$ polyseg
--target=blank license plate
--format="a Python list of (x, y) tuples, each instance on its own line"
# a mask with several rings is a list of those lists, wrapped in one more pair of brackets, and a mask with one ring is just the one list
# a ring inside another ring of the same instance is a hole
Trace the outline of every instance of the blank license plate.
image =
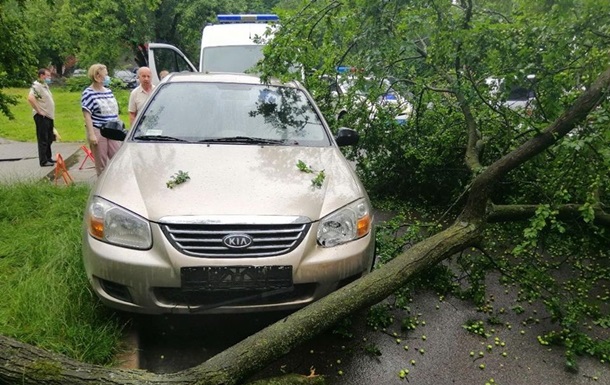
[(292, 286), (292, 266), (232, 266), (228, 267), (185, 267), (181, 268), (182, 290), (204, 290), (208, 291), (221, 290), (249, 290), (256, 289), (261, 290), (285, 288)]

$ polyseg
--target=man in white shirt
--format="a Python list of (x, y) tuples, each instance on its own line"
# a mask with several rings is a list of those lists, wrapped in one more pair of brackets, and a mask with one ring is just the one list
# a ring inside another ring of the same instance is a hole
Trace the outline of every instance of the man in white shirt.
[(137, 72), (138, 78), (140, 85), (133, 90), (130, 95), (128, 107), (130, 126), (131, 127), (137, 115), (141, 110), (155, 87), (152, 83), (151, 70), (147, 67), (140, 67)]
[(27, 99), (33, 110), (33, 117), (35, 122), (38, 146), (39, 163), (41, 167), (53, 166), (55, 162), (52, 155), (51, 146), (54, 139), (54, 135), (53, 131), (54, 127), (55, 107), (54, 100), (48, 85), (51, 83), (51, 75), (49, 70), (45, 68), (38, 69), (38, 80), (33, 82), (28, 95)]

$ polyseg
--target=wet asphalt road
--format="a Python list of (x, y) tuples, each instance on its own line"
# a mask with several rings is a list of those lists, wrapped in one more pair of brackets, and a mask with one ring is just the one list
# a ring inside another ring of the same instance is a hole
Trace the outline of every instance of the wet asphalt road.
[[(391, 308), (394, 322), (384, 330), (375, 330), (367, 325), (365, 310), (351, 317), (349, 326), (344, 325), (317, 337), (267, 367), (256, 378), (292, 373), (309, 374), (311, 369), (315, 369), (315, 373), (326, 376), (327, 384), (405, 384), (431, 385), (448, 384), (551, 385), (610, 384), (610, 365), (587, 357), (580, 358), (580, 372), (570, 373), (564, 370), (563, 348), (540, 345), (536, 337), (553, 328), (542, 307), (536, 304), (520, 303), (525, 312), (518, 313), (510, 309), (515, 306), (516, 289), (499, 285), (495, 276), (488, 279), (489, 306), (496, 310), (505, 309), (497, 318), (498, 324), (488, 324), (489, 315), (477, 311), (473, 304), (453, 297), (442, 298), (437, 294), (427, 291), (417, 294), (407, 310)], [(160, 373), (174, 372), (194, 366), (287, 314), (273, 313), (256, 315), (156, 317), (139, 317), (141, 367), (150, 371)], [(483, 320), (485, 331), (491, 335), (486, 338), (467, 331), (463, 326), (473, 320)], [(414, 330), (402, 330), (401, 321), (407, 317), (416, 324)], [(606, 330), (600, 330), (600, 338), (610, 338)]]

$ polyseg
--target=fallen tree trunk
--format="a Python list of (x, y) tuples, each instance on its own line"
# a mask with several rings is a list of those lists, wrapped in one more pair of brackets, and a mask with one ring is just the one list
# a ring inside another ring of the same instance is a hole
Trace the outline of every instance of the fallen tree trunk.
[(61, 385), (105, 384), (109, 385), (138, 384), (170, 384), (227, 385), (240, 383), (274, 360), (283, 356), (296, 346), (331, 327), (346, 316), (383, 300), (405, 284), (413, 275), (434, 265), (477, 241), (480, 234), (480, 227), (470, 223), (457, 223), (447, 229), (415, 245), (383, 267), (314, 303), (292, 314), (211, 358), (199, 366), (171, 374), (155, 374), (140, 370), (116, 369), (86, 364), (15, 341), (6, 337), (0, 337), (0, 382), (5, 383)]
[[(248, 369), (239, 373), (239, 377), (247, 377), (263, 367), (268, 363), (286, 354), (294, 347), (329, 328), (350, 314), (377, 303), (386, 298), (404, 285), (413, 275), (434, 265), (477, 241), (480, 233), (479, 228), (471, 224), (459, 223), (417, 244), (379, 269), (276, 323), (213, 357), (203, 365), (192, 370), (205, 375), (202, 369), (223, 372), (233, 376), (244, 367)], [(227, 381), (226, 384), (235, 383)]]

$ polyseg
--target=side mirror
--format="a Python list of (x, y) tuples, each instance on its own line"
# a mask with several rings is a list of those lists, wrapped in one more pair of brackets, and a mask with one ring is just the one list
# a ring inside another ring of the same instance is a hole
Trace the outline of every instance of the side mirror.
[(101, 129), (101, 135), (107, 139), (119, 141), (123, 141), (127, 135), (127, 131), (125, 130), (125, 126), (123, 122), (119, 120), (115, 121), (111, 121), (104, 124)]
[(335, 140), (338, 146), (345, 146), (354, 145), (358, 143), (359, 139), (359, 134), (355, 130), (348, 128), (343, 127), (339, 129), (337, 135), (335, 138)]

